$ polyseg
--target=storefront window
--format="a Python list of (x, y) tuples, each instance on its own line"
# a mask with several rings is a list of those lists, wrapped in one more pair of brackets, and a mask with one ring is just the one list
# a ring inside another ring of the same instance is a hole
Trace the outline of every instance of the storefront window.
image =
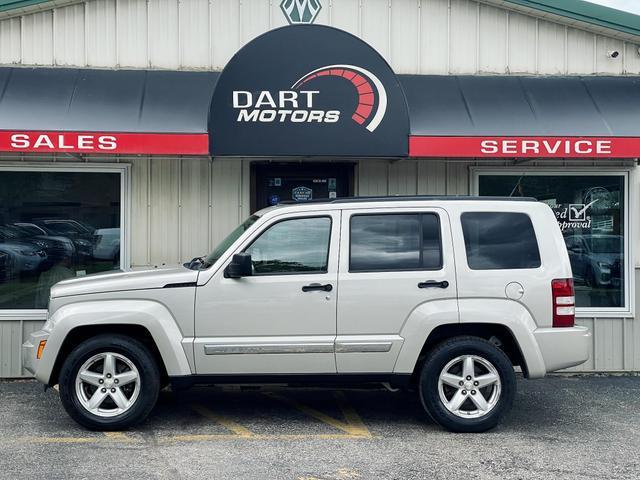
[(625, 307), (625, 278), (626, 274), (625, 239), (627, 227), (625, 223), (625, 177), (621, 175), (542, 175), (528, 173), (524, 175), (505, 175), (485, 174), (479, 175), (479, 195), (520, 196), (534, 197), (550, 206), (554, 212), (566, 242), (574, 277), (577, 307), (606, 308)]
[(121, 172), (3, 171), (0, 174), (0, 304), (0, 309), (42, 309), (47, 307), (50, 287), (59, 281), (98, 272), (120, 269), (121, 188)]

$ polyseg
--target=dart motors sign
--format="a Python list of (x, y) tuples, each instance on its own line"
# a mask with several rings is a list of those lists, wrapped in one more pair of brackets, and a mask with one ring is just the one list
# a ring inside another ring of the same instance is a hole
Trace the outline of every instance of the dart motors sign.
[(209, 124), (210, 136), (209, 142), (212, 155), (261, 156), (326, 156), (405, 157), (408, 153), (409, 119), (403, 90), (389, 65), (373, 48), (353, 35), (331, 27), (311, 25), (296, 25), (273, 30), (259, 37), (245, 46), (233, 57), (220, 76), (213, 95)]

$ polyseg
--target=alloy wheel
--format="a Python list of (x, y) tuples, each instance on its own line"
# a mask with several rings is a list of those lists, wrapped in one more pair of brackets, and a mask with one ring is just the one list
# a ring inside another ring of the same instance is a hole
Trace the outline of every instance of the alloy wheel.
[(88, 359), (80, 368), (76, 376), (76, 395), (81, 405), (89, 412), (100, 417), (113, 417), (127, 412), (135, 403), (140, 393), (141, 383), (140, 374), (133, 362), (123, 355), (115, 352), (103, 352), (95, 355)]
[(491, 362), (477, 355), (463, 355), (455, 358), (446, 364), (438, 377), (438, 388), (440, 400), (447, 410), (454, 415), (461, 418), (477, 418), (485, 416), (495, 408), (500, 398), (501, 392), (501, 381), (497, 370)]

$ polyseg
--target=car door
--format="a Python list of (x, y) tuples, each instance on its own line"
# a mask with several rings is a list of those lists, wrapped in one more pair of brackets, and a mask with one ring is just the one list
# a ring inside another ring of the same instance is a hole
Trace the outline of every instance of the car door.
[[(343, 210), (341, 244), (336, 351), (337, 369), (339, 373), (392, 373), (401, 348), (406, 341), (416, 342), (415, 338), (406, 339), (401, 336), (406, 325), (416, 324), (416, 316), (436, 318), (440, 323), (456, 323), (458, 319), (456, 278), (450, 226), (446, 211), (440, 208), (395, 208)], [(419, 351), (422, 345), (414, 346)]]
[(219, 269), (207, 283), (197, 289), (196, 299), (194, 355), (198, 374), (270, 374), (335, 373), (334, 343), (336, 332), (336, 313), (338, 250), (340, 223), (340, 211), (328, 211), (311, 213), (303, 212), (272, 218), (233, 253), (251, 253), (253, 274), (242, 278), (225, 278), (224, 267)]

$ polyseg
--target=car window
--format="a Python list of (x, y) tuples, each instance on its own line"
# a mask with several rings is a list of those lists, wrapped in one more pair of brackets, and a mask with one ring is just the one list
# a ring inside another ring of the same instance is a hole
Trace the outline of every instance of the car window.
[(316, 217), (312, 218), (300, 218), (285, 220), (272, 225), (255, 240), (245, 251), (251, 255), (254, 274), (259, 275), (268, 275), (302, 273), (319, 273), (327, 271), (328, 263), (329, 244), (331, 231), (331, 219), (327, 217)]
[(541, 264), (537, 241), (530, 217), (524, 213), (504, 212), (468, 212), (462, 214), (461, 219), (469, 268), (476, 270), (505, 269), (519, 269), (538, 268)]
[(355, 215), (351, 217), (350, 232), (350, 272), (402, 270), (429, 270), (442, 268), (442, 255), (439, 217), (435, 214), (375, 214)]

